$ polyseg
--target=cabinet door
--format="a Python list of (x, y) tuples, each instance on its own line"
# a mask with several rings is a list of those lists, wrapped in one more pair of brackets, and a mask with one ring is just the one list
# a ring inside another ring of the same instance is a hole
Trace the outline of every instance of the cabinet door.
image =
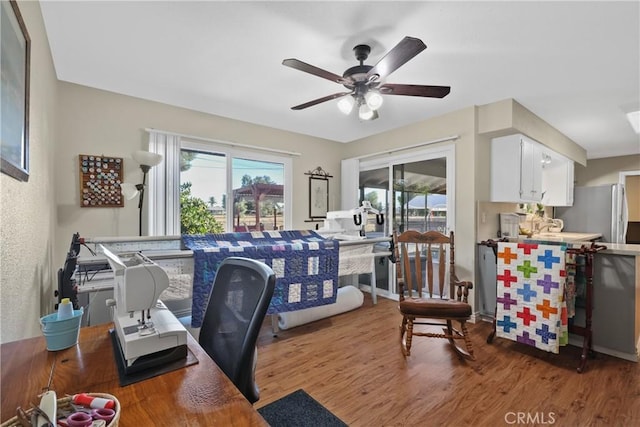
[(542, 148), (537, 142), (519, 134), (502, 137), (494, 138), (491, 145), (491, 201), (498, 202), (510, 202), (521, 203), (539, 202), (542, 197)]
[(566, 193), (566, 206), (573, 206), (574, 198), (574, 162), (570, 160), (567, 160), (567, 178), (566, 182), (567, 186)]
[(521, 161), (520, 186), (520, 199), (523, 201), (541, 201), (542, 197), (542, 150), (538, 144), (523, 137), (520, 144), (521, 148), (520, 163)]
[(542, 203), (548, 206), (573, 206), (574, 166), (574, 162), (558, 155), (551, 155), (551, 163), (545, 164), (542, 171), (542, 195), (543, 193)]

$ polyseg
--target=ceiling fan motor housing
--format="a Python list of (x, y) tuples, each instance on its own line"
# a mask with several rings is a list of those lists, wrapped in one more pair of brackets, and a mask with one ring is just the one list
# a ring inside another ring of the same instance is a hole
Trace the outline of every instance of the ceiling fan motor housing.
[(343, 84), (346, 88), (353, 89), (357, 92), (353, 95), (364, 95), (368, 89), (366, 85), (369, 81), (366, 74), (374, 67), (370, 65), (364, 65), (363, 63), (368, 57), (371, 51), (370, 45), (361, 44), (354, 47), (353, 49), (356, 58), (360, 63), (359, 65), (349, 68), (343, 73), (343, 77), (349, 81)]

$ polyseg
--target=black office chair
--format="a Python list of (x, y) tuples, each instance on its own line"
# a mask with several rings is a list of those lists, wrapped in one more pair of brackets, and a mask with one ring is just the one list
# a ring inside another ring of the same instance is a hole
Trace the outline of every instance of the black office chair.
[(223, 260), (217, 271), (199, 336), (199, 343), (209, 355), (249, 401), (253, 404), (259, 399), (259, 390), (255, 381), (255, 369), (257, 361), (256, 341), (275, 288), (275, 274), (266, 264), (252, 259), (235, 257), (230, 257)]

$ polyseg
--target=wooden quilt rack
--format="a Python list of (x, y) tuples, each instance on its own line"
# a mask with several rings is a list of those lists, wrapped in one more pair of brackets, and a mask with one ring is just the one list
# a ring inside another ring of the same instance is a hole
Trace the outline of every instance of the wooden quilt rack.
[[(578, 373), (583, 373), (586, 367), (587, 356), (593, 356), (592, 339), (592, 320), (593, 298), (593, 262), (595, 253), (607, 247), (593, 243), (589, 246), (583, 245), (579, 248), (567, 248), (567, 254), (584, 255), (585, 257), (586, 293), (585, 300), (585, 326), (581, 326), (570, 323), (568, 326), (569, 333), (583, 337), (582, 351), (579, 363), (576, 369)], [(497, 254), (498, 242), (504, 242), (508, 240), (504, 239), (496, 241), (490, 239), (479, 244), (492, 248), (497, 260)], [(494, 315), (492, 330), (486, 340), (488, 344), (491, 344), (496, 334), (497, 306)]]

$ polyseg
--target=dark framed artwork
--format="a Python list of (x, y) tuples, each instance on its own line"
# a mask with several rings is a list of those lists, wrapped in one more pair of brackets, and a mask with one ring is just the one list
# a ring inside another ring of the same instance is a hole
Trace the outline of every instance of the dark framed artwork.
[(0, 11), (1, 83), (0, 96), (1, 100), (0, 163), (0, 171), (20, 181), (28, 181), (29, 175), (29, 99), (30, 67), (30, 39), (22, 16), (15, 1), (1, 1)]
[(309, 176), (309, 218), (326, 218), (329, 202), (329, 182), (327, 178), (315, 176)]

